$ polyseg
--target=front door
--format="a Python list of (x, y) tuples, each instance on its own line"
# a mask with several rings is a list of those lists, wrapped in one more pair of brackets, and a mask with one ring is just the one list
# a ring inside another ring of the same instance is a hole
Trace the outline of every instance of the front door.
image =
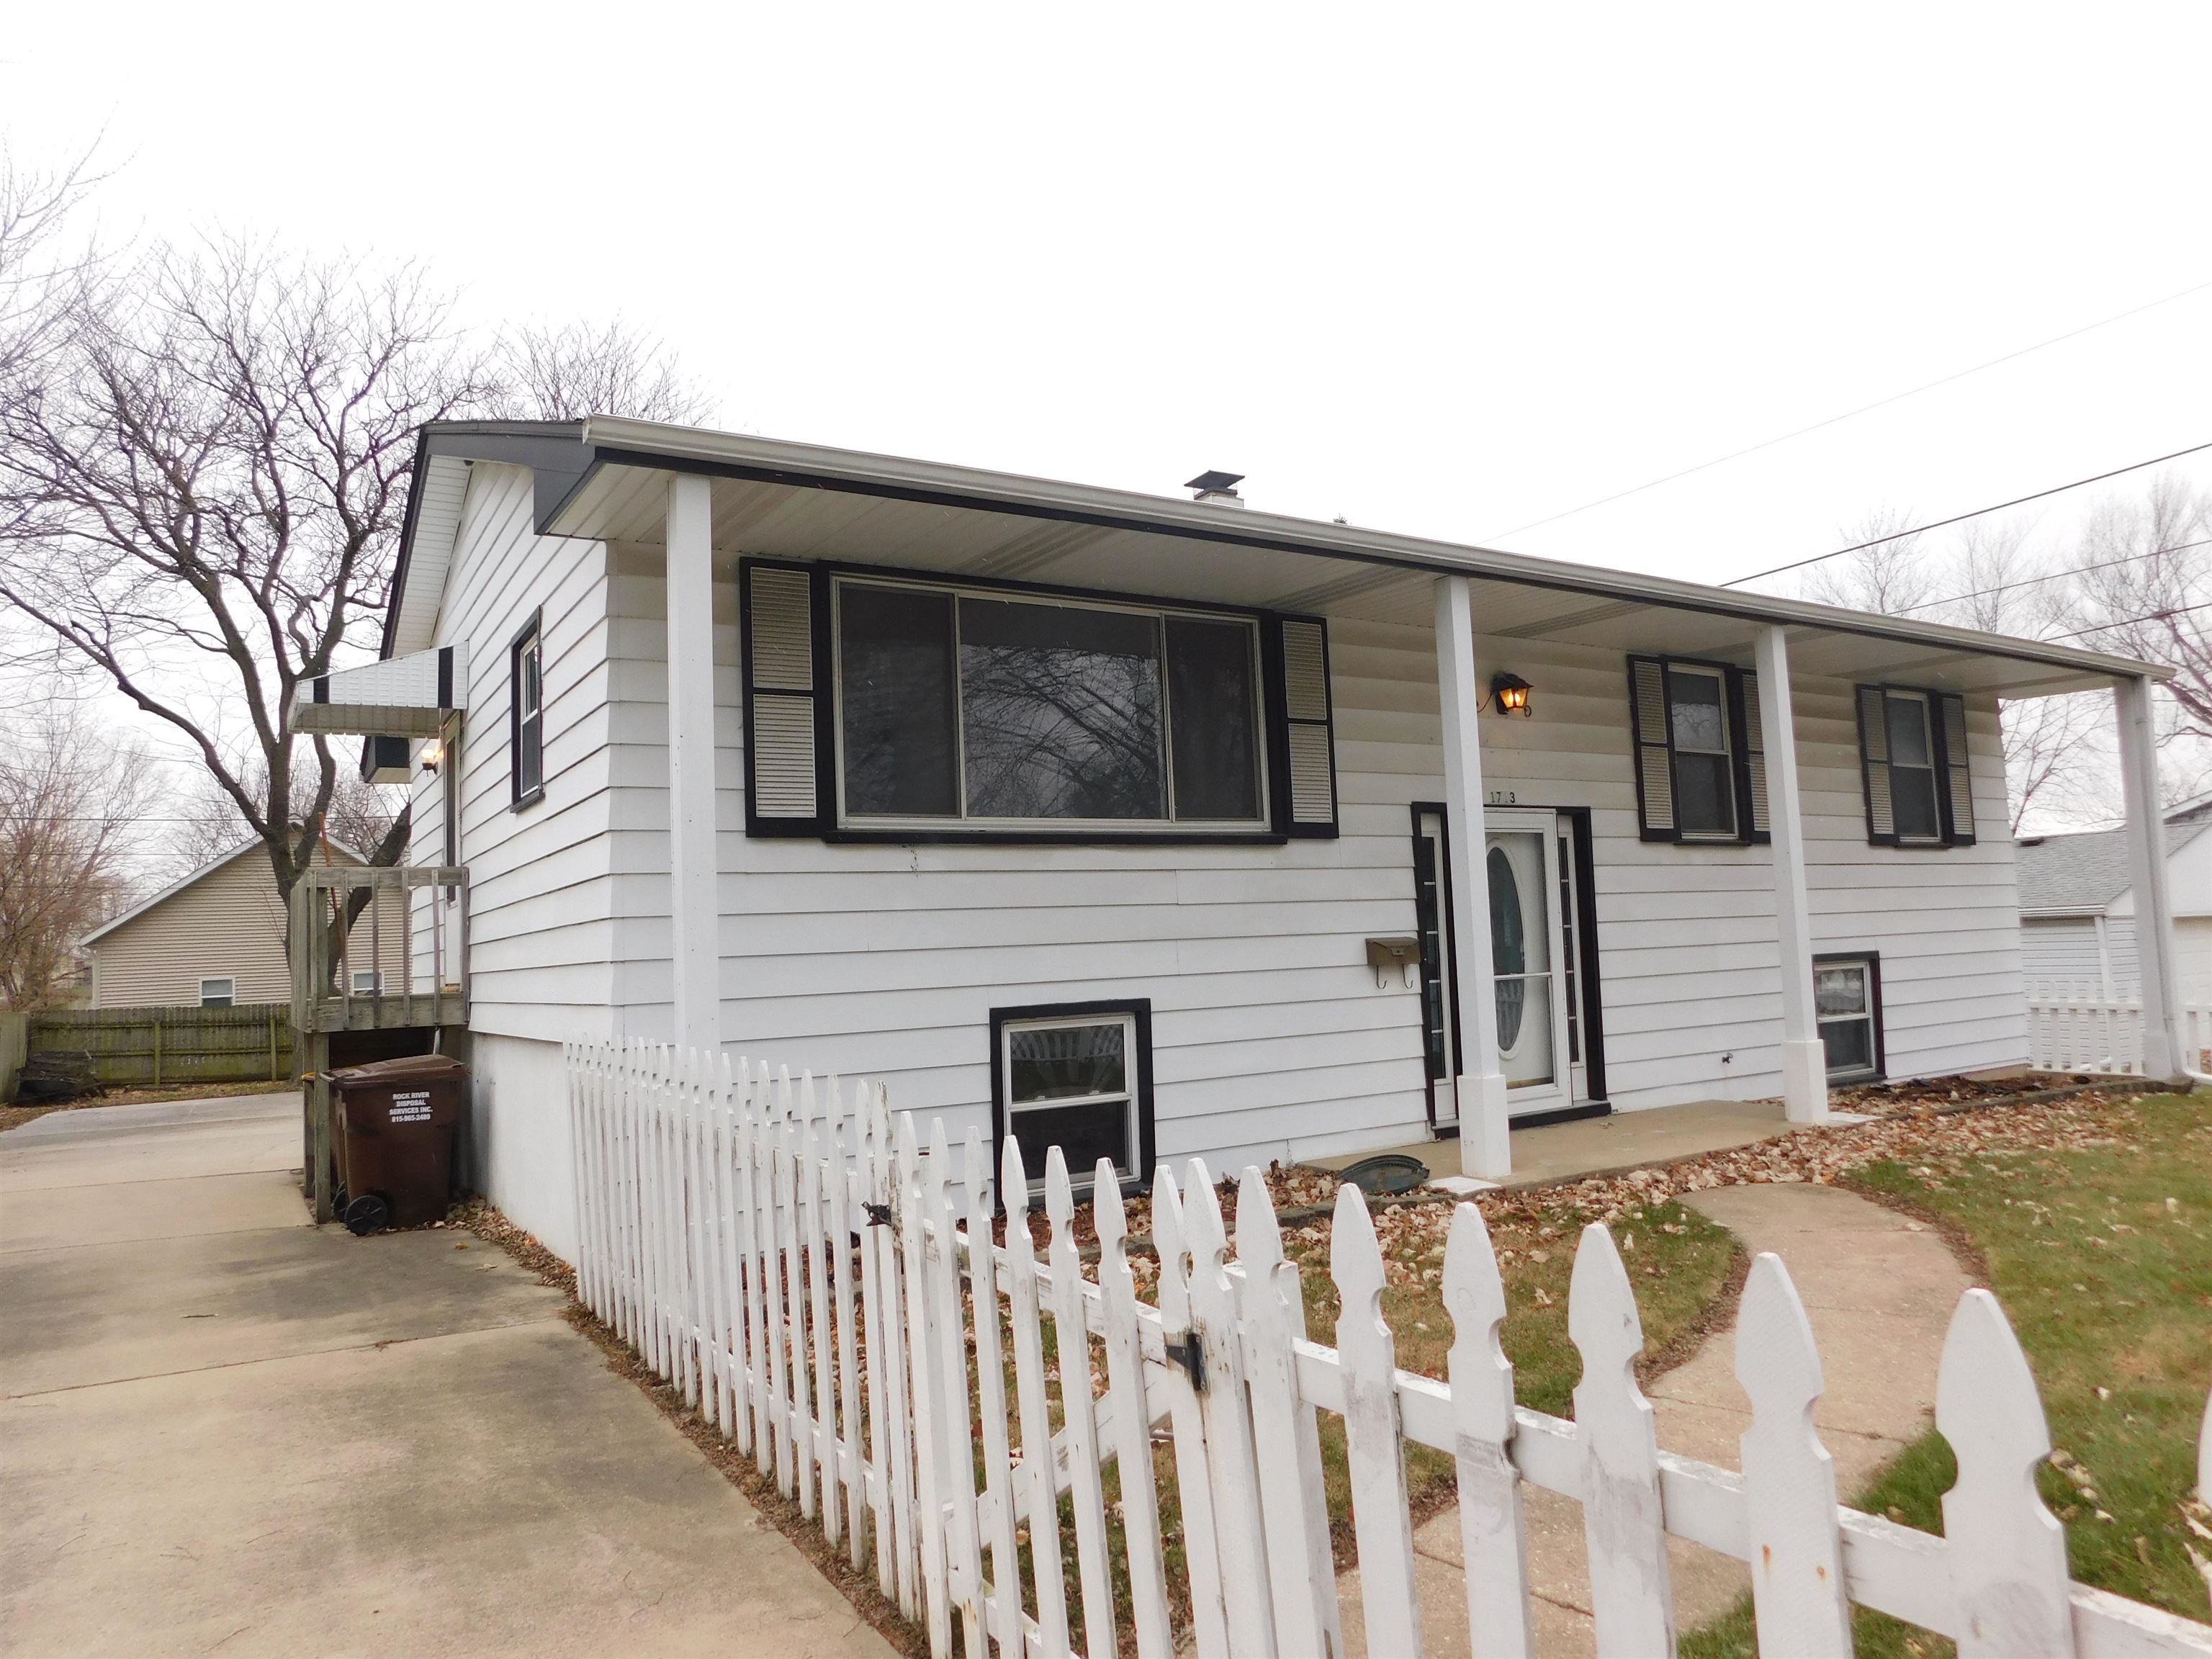
[[(1507, 1082), (1510, 1112), (1516, 1117), (1559, 1109), (1583, 1097), (1582, 1068), (1573, 1030), (1580, 994), (1574, 951), (1572, 865), (1565, 823), (1554, 811), (1492, 808), (1486, 815), (1484, 854), (1500, 1068)], [(1433, 1122), (1442, 1128), (1458, 1122), (1461, 1054), (1456, 979), (1450, 956), (1452, 902), (1445, 814), (1441, 807), (1424, 806), (1415, 811), (1414, 865), (1423, 1033)]]

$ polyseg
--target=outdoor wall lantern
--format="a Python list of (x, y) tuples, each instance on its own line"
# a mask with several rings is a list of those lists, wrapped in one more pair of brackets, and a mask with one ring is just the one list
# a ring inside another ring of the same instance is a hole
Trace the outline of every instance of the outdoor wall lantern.
[(1519, 714), (1526, 717), (1530, 716), (1532, 686), (1528, 682), (1507, 671), (1493, 675), (1489, 690), (1497, 708), (1501, 714)]
[(444, 757), (442, 743), (434, 739), (425, 744), (422, 753), (421, 761), (422, 769), (426, 775), (435, 775)]

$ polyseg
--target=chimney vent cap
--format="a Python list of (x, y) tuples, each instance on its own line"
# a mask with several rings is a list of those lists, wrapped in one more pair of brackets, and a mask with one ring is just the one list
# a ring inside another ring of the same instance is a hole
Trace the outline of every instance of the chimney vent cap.
[(1197, 492), (1201, 496), (1213, 494), (1235, 495), (1234, 486), (1242, 481), (1246, 475), (1230, 473), (1217, 470), (1210, 470), (1188, 481), (1185, 487)]

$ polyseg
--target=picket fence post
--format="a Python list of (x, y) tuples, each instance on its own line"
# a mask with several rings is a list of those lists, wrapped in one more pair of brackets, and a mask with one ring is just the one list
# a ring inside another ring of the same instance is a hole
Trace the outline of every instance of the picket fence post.
[(1141, 1325), (1133, 1272), (1127, 1256), (1127, 1224), (1117, 1173), (1110, 1158), (1100, 1158), (1094, 1171), (1094, 1222), (1102, 1250), (1097, 1273), (1102, 1297), (1109, 1393), (1115, 1407), (1112, 1422), (1124, 1537), (1131, 1588), (1133, 1631), (1140, 1659), (1170, 1659), (1175, 1650), (1167, 1599), (1162, 1528), (1154, 1472), (1146, 1385)]
[[(1172, 1170), (1164, 1163), (1156, 1172), (1152, 1194), (1153, 1242), (1159, 1256), (1158, 1309), (1167, 1355), (1166, 1378), (1170, 1407), (1171, 1437), (1183, 1523), (1186, 1566), (1189, 1582), (1194, 1644), (1200, 1659), (1229, 1659), (1231, 1652), (1224, 1605), (1218, 1533), (1206, 1451), (1202, 1410), (1194, 1383), (1204, 1362), (1193, 1327), (1187, 1276), (1188, 1253), (1182, 1205)], [(1180, 1346), (1185, 1357), (1179, 1361), (1175, 1351)]]
[(978, 1424), (984, 1464), (984, 1493), (992, 1515), (983, 1541), (989, 1550), (992, 1590), (988, 1603), (1000, 1623), (1000, 1646), (1007, 1652), (1018, 1652), (1018, 1643), (1008, 1644), (1008, 1632), (1018, 1630), (1023, 1606), (1017, 1536), (1021, 1505), (1013, 1489), (1004, 1354), (999, 1311), (1000, 1292), (990, 1241), (992, 1229), (988, 1166), (979, 1129), (971, 1127), (967, 1138), (964, 1174), (969, 1214), (970, 1296), (975, 1308)]
[(1365, 1201), (1358, 1188), (1347, 1182), (1339, 1188), (1331, 1237), (1330, 1270), (1341, 1297), (1336, 1334), (1344, 1386), (1344, 1419), (1352, 1513), (1369, 1652), (1419, 1659), (1424, 1650), (1403, 1461), (1394, 1337), (1381, 1312), (1387, 1278), (1384, 1261)]
[(1470, 1631), (1482, 1632), (1481, 1650), (1501, 1659), (1528, 1659), (1534, 1648), (1522, 1481), (1510, 1454), (1516, 1427), (1513, 1368), (1503, 1352), (1499, 1334), (1508, 1308), (1492, 1244), (1479, 1210), (1472, 1203), (1456, 1205), (1447, 1237), (1443, 1297), (1455, 1331), (1447, 1365), (1457, 1435), (1456, 1477)]
[(1091, 1363), (1091, 1340), (1085, 1287), (1073, 1224), (1073, 1196), (1061, 1148), (1055, 1143), (1047, 1152), (1046, 1208), (1051, 1224), (1048, 1256), (1054, 1326), (1082, 1604), (1085, 1654), (1104, 1659), (1116, 1652), (1117, 1638), (1106, 1529), (1100, 1449)]

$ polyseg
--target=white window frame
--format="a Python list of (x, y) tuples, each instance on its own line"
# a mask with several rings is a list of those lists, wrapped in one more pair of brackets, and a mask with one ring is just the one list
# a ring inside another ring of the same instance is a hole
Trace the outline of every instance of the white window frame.
[[(1679, 768), (1672, 781), (1677, 839), (1685, 842), (1741, 842), (1742, 803), (1739, 800), (1734, 727), (1730, 712), (1729, 678), (1721, 667), (1668, 659), (1664, 677), (1670, 758), (1687, 754), (1722, 760), (1727, 797), (1729, 827), (1722, 830), (1691, 830), (1681, 827), (1683, 798)], [(1674, 723), (1674, 683), (1678, 678), (1698, 677), (1713, 682), (1721, 722), (1720, 747), (1717, 750), (1692, 750), (1680, 743)]]
[[(1267, 688), (1259, 617), (1252, 613), (1082, 599), (994, 586), (838, 574), (831, 577), (830, 671), (836, 823), (844, 830), (959, 833), (975, 830), (1057, 834), (1123, 834), (1133, 836), (1272, 835)], [(1163, 787), (1169, 815), (1157, 818), (1016, 818), (971, 816), (967, 810), (964, 702), (959, 645), (959, 603), (963, 598), (1142, 616), (1159, 623)], [(843, 705), (842, 603), (844, 590), (854, 586), (943, 594), (951, 600), (954, 720), (952, 762), (959, 811), (943, 816), (857, 814), (846, 806), (846, 724)], [(1176, 617), (1243, 626), (1249, 637), (1258, 812), (1249, 819), (1186, 819), (1175, 815), (1172, 695), (1168, 674), (1164, 623)]]
[[(999, 1059), (1004, 1092), (1003, 1116), (1006, 1132), (1022, 1140), (1025, 1164), (1038, 1147), (1021, 1136), (1019, 1119), (1025, 1112), (1058, 1110), (1086, 1106), (1109, 1107), (1118, 1103), (1124, 1112), (1127, 1165), (1117, 1161), (1116, 1168), (1125, 1181), (1142, 1179), (1143, 1134), (1141, 1115), (1138, 1018), (1133, 1012), (1101, 1012), (1006, 1020), (1000, 1027)], [(1024, 1103), (1015, 1100), (1012, 1041), (1018, 1032), (1080, 1029), (1118, 1024), (1123, 1030), (1124, 1089), (1118, 1092), (1075, 1097), (1057, 1097)], [(1071, 1188), (1087, 1190), (1094, 1182), (1095, 1168), (1068, 1169)], [(1043, 1193), (1044, 1181), (1040, 1176), (1032, 1177), (1028, 1184), (1032, 1196)]]
[[(236, 989), (236, 979), (234, 975), (204, 976), (200, 981), (200, 1007), (232, 1007), (237, 1006)], [(219, 1000), (210, 1000), (210, 987), (219, 985), (226, 988)]]
[[(356, 996), (374, 996), (382, 994), (382, 974), (380, 969), (351, 969), (349, 979), (350, 994)], [(370, 981), (365, 988), (362, 983), (364, 980)]]
[[(1896, 823), (1898, 792), (1895, 781), (1902, 771), (1925, 772), (1929, 779), (1935, 826), (1932, 833), (1907, 835), (1899, 829), (1895, 836), (1899, 846), (1940, 846), (1945, 844), (1946, 804), (1944, 796), (1949, 782), (1944, 768), (1937, 762), (1934, 701), (1925, 690), (1884, 686), (1883, 694), (1884, 736), (1888, 755), (1892, 822)], [(1898, 758), (1893, 734), (1887, 726), (1891, 707), (1899, 702), (1910, 702), (1917, 708), (1922, 730), (1925, 764), (1901, 763)]]
[(1845, 1085), (1881, 1079), (1884, 1073), (1884, 1047), (1881, 1025), (1881, 1016), (1878, 959), (1873, 955), (1844, 952), (1814, 958), (1815, 975), (1823, 969), (1858, 969), (1863, 993), (1864, 1012), (1823, 1016), (1816, 1012), (1816, 1029), (1823, 1038), (1825, 1066), (1825, 1036), (1827, 1027), (1863, 1022), (1868, 1029), (1867, 1065), (1863, 1067), (1826, 1073), (1830, 1085)]

